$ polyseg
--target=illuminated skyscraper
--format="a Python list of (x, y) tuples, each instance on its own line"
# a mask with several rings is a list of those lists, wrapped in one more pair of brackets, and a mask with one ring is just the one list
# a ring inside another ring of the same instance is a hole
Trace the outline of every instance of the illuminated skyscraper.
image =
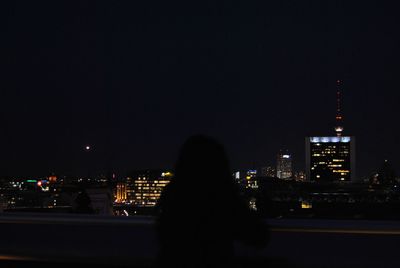
[(286, 179), (291, 178), (293, 174), (292, 169), (292, 158), (290, 154), (286, 152), (287, 153), (282, 153), (284, 152), (280, 151), (277, 156), (277, 167), (276, 169), (277, 177), (281, 179)]
[(306, 137), (306, 154), (307, 178), (312, 181), (324, 181), (328, 182), (347, 181), (355, 181), (355, 137), (339, 136), (341, 137)]
[(336, 124), (335, 131), (337, 136), (311, 137), (306, 137), (306, 165), (307, 179), (311, 181), (323, 181), (327, 182), (350, 181), (355, 181), (355, 137), (345, 136), (341, 135), (344, 129), (342, 122), (343, 119), (341, 105), (341, 81), (337, 80), (337, 103)]

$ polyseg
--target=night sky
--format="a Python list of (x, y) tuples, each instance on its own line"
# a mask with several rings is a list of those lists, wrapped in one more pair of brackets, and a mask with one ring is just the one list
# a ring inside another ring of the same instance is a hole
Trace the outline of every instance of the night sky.
[[(173, 167), (180, 144), (191, 134), (201, 133), (214, 136), (226, 146), (233, 168), (238, 169), (274, 165), (278, 149), (287, 149), (293, 154), (295, 170), (304, 170), (304, 138), (309, 135), (334, 135), (336, 79), (343, 80), (345, 134), (357, 137), (357, 174), (367, 176), (379, 167), (384, 159), (389, 159), (398, 170), (400, 163), (398, 139), (400, 135), (399, 121), (400, 77), (400, 26), (399, 7), (384, 1), (265, 1), (234, 4), (229, 1), (159, 1), (92, 1), (47, 1), (13, 1), (2, 8), (1, 50), (3, 68), (0, 91), (0, 176), (44, 176), (52, 172), (59, 174), (81, 174), (89, 167), (96, 172), (112, 171), (122, 176), (130, 169)], [(83, 150), (86, 144), (93, 146), (90, 152)]]

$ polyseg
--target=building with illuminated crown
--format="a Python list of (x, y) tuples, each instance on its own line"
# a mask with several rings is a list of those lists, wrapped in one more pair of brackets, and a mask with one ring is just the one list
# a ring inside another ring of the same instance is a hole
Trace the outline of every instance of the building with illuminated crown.
[(292, 158), (290, 154), (286, 152), (284, 153), (281, 151), (280, 151), (277, 156), (277, 162), (276, 173), (276, 177), (280, 178), (281, 179), (287, 179), (292, 178), (293, 174), (292, 167)]
[(343, 115), (342, 117), (341, 102), (341, 81), (337, 80), (337, 109), (336, 120), (337, 124), (335, 128), (336, 136), (306, 137), (306, 176), (308, 180), (319, 182), (338, 182), (343, 181), (348, 182), (352, 182), (356, 181), (355, 164), (356, 164), (355, 153), (355, 137), (347, 136), (342, 135), (344, 129), (342, 125)]
[(340, 137), (306, 137), (306, 153), (307, 179), (313, 181), (335, 182), (342, 181), (355, 181), (355, 137), (342, 136)]

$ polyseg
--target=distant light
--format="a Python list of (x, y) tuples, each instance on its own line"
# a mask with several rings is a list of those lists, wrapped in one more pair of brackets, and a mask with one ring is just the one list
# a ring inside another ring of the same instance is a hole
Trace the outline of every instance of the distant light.
[[(338, 132), (343, 132), (344, 128), (340, 126), (339, 126), (335, 128), (335, 131)], [(341, 117), (340, 117), (336, 119), (341, 119)]]
[(42, 181), (38, 181), (37, 184), (40, 188), (42, 185)]
[(302, 201), (301, 206), (302, 209), (311, 209), (312, 208), (312, 204), (306, 201)]
[(286, 158), (286, 159), (290, 158), (290, 155), (282, 155), (282, 158)]
[(86, 150), (90, 150), (91, 148), (88, 144), (85, 148)]
[(240, 179), (240, 172), (235, 172), (235, 177), (236, 179)]
[(56, 182), (57, 181), (57, 177), (55, 176), (49, 176), (48, 179), (50, 182)]
[(170, 172), (162, 172), (161, 176), (164, 177), (171, 177), (173, 174)]

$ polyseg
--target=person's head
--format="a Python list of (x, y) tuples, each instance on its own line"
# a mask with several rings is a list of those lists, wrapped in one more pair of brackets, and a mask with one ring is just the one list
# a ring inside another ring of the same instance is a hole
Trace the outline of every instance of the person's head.
[(182, 147), (175, 167), (175, 175), (177, 182), (182, 180), (186, 181), (195, 178), (201, 179), (203, 181), (209, 181), (211, 178), (215, 184), (227, 183), (231, 178), (229, 163), (228, 159), (223, 146), (213, 138), (202, 135), (196, 135), (188, 138)]

